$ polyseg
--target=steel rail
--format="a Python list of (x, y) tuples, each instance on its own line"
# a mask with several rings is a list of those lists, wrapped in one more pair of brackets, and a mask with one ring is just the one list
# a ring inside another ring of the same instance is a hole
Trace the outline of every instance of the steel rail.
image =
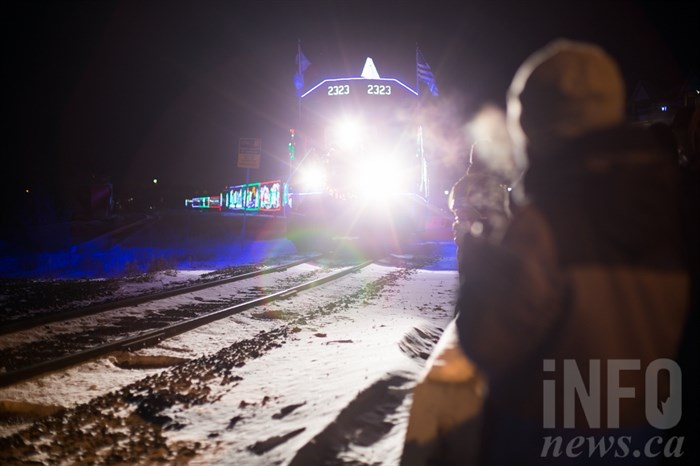
[(256, 298), (246, 302), (224, 308), (207, 314), (133, 336), (97, 346), (80, 352), (39, 363), (20, 369), (0, 374), (0, 387), (10, 386), (37, 376), (67, 368), (119, 350), (130, 351), (155, 344), (161, 341), (257, 306), (288, 297), (296, 293), (316, 287), (355, 272), (376, 261), (369, 260), (362, 263), (320, 278), (262, 297)]
[(152, 293), (140, 295), (62, 312), (59, 311), (35, 318), (21, 320), (5, 324), (0, 329), (0, 336), (26, 330), (44, 325), (96, 314), (123, 307), (132, 306), (201, 290), (258, 276), (282, 271), (295, 266), (321, 258), (323, 254), (299, 260), (272, 267), (217, 280), (208, 281), (203, 283)]

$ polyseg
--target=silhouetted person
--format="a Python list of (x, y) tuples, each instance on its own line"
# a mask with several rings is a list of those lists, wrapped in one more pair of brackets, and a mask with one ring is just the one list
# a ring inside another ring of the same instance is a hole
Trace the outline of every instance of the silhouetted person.
[[(520, 204), (500, 244), (467, 240), (461, 250), (462, 271), (457, 323), (462, 350), (487, 377), (490, 389), (484, 416), (481, 463), (493, 465), (576, 464), (656, 464), (662, 460), (664, 445), (652, 444), (650, 453), (644, 450), (647, 441), (666, 432), (655, 427), (671, 427), (680, 408), (674, 364), (688, 308), (689, 280), (682, 259), (678, 169), (646, 130), (624, 126), (624, 85), (617, 64), (596, 45), (559, 40), (531, 55), (518, 70), (509, 89), (507, 108), (509, 126), (519, 161), (526, 167)], [(659, 416), (658, 401), (666, 401)], [(677, 454), (677, 445), (671, 445), (670, 451)], [(645, 397), (655, 397), (646, 406)]]
[(473, 143), (470, 151), (469, 162), (466, 172), (453, 186), (448, 197), (448, 204), (454, 215), (453, 232), (458, 249), (462, 244), (465, 236), (487, 240), (500, 238), (510, 218), (509, 193), (509, 180), (502, 174), (488, 167), (479, 158), (476, 147), (489, 142)]
[[(446, 327), (440, 339), (435, 346), (414, 389), (401, 462), (401, 466), (452, 465), (457, 466), (473, 464), (477, 459), (482, 410), (486, 387), (484, 377), (461, 351), (454, 319)], [(459, 252), (467, 237), (474, 242), (499, 242), (510, 218), (509, 189), (513, 165), (503, 112), (499, 112), (487, 107), (470, 123), (476, 136), (488, 132), (488, 138), (471, 145), (468, 167), (464, 175), (453, 185), (448, 198), (448, 206), (454, 215), (453, 234)]]

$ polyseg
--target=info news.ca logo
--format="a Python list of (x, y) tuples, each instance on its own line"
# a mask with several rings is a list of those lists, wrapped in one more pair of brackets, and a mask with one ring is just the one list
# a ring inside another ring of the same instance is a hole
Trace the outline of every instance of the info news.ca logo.
[[(656, 359), (642, 369), (640, 360), (630, 359), (615, 359), (604, 361), (606, 367), (601, 368), (601, 360), (589, 360), (588, 365), (588, 385), (585, 381), (575, 359), (562, 360), (558, 366), (555, 359), (544, 359), (543, 366), (545, 377), (560, 373), (563, 387), (557, 387), (556, 380), (548, 379), (543, 380), (543, 428), (548, 429), (572, 429), (581, 427), (580, 419), (577, 425), (575, 412), (578, 406), (585, 417), (587, 432), (593, 432), (597, 429), (604, 429), (605, 435), (576, 435), (564, 438), (560, 435), (544, 436), (540, 457), (599, 458), (632, 458), (679, 457), (683, 455), (683, 436), (652, 435), (639, 441), (620, 427), (620, 404), (622, 400), (643, 398), (645, 415), (650, 428), (667, 431), (679, 423), (682, 413), (682, 378), (681, 369), (675, 361), (668, 359)], [(634, 387), (622, 386), (620, 376), (623, 371), (644, 371), (644, 393), (638, 393)], [(660, 399), (659, 384), (661, 378), (668, 383), (669, 391), (667, 399)], [(557, 406), (561, 407), (563, 413), (559, 413), (564, 425), (557, 425)], [(606, 386), (602, 386), (601, 370), (605, 370)], [(602, 410), (605, 397), (606, 413)], [(605, 413), (605, 422), (601, 419)]]

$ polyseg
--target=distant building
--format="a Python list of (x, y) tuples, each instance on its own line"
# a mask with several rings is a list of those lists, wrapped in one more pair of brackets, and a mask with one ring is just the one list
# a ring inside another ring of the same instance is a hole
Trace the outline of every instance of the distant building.
[(687, 80), (681, 85), (674, 88), (663, 90), (653, 89), (641, 81), (637, 82), (628, 99), (628, 107), (627, 111), (630, 121), (640, 124), (649, 124), (655, 122), (671, 123), (676, 112), (681, 108), (700, 105), (700, 83), (696, 77)]

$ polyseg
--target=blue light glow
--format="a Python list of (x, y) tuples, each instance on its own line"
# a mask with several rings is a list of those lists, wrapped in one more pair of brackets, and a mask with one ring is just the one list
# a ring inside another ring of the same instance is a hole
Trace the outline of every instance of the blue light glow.
[(248, 218), (246, 231), (242, 229), (242, 218), (236, 214), (223, 215), (180, 210), (163, 212), (143, 230), (137, 230), (128, 239), (118, 243), (109, 235), (95, 236), (94, 222), (60, 224), (48, 229), (34, 230), (11, 242), (0, 240), (0, 277), (5, 279), (14, 278), (43, 279), (108, 278), (165, 270), (212, 270), (230, 266), (247, 264), (297, 253), (294, 245), (284, 235), (284, 222), (272, 216), (262, 217), (252, 215)]

